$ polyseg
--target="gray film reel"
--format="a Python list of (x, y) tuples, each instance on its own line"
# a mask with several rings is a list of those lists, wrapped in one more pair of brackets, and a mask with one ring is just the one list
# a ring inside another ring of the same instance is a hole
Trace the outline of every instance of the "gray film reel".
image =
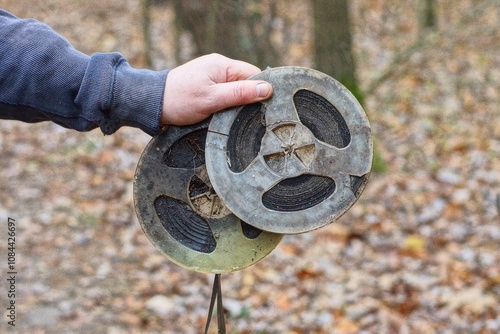
[(280, 67), (266, 70), (250, 78), (269, 81), (273, 86), (274, 94), (268, 101), (234, 108), (215, 115), (210, 124), (206, 142), (206, 162), (209, 177), (216, 191), (230, 210), (243, 220), (257, 228), (275, 233), (290, 234), (306, 232), (326, 225), (336, 220), (352, 206), (362, 193), (370, 174), (373, 155), (373, 146), (369, 122), (361, 106), (352, 94), (336, 80), (318, 71), (300, 67)]
[(205, 142), (209, 123), (208, 121), (188, 127), (169, 127), (150, 141), (140, 158), (136, 171), (134, 183), (134, 199), (137, 216), (145, 233), (154, 246), (176, 264), (194, 271), (219, 274), (243, 269), (259, 261), (271, 252), (280, 242), (282, 235), (263, 231), (247, 224), (231, 213), (213, 190), (206, 170), (205, 159)]

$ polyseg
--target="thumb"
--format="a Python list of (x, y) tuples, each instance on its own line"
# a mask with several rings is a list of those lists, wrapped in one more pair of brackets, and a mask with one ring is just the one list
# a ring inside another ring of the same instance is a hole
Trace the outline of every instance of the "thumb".
[(239, 81), (229, 82), (215, 85), (216, 90), (215, 95), (215, 102), (219, 110), (235, 106), (253, 103), (267, 99), (272, 95), (272, 87), (268, 82), (256, 80), (243, 80)]

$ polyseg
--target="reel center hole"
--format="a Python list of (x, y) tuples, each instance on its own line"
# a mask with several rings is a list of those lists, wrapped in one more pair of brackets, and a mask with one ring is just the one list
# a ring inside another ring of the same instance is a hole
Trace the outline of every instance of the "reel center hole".
[(291, 143), (285, 143), (281, 145), (281, 149), (282, 148), (285, 155), (289, 157), (290, 156), (294, 153), (295, 143), (293, 142)]
[(208, 185), (195, 175), (192, 178), (189, 184), (188, 191), (190, 206), (200, 215), (206, 218), (221, 218), (227, 216), (231, 213), (216, 193), (214, 189), (211, 185)]
[(307, 170), (315, 159), (315, 137), (308, 128), (300, 124), (293, 123), (278, 126), (267, 133), (263, 140), (263, 156), (266, 163), (270, 169), (282, 176), (291, 177), (299, 175)]

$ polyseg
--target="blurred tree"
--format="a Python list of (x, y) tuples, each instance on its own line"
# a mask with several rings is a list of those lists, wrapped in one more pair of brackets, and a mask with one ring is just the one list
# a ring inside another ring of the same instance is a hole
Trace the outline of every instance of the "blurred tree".
[(425, 0), (423, 12), (421, 25), (425, 28), (434, 28), (436, 25), (436, 17), (434, 7), (434, 0)]
[(349, 15), (348, 0), (312, 0), (313, 20), (314, 50), (314, 62), (317, 69), (332, 76), (339, 81), (351, 91), (362, 104), (363, 97), (357, 83), (356, 70), (352, 47), (352, 40), (351, 27)]
[[(277, 14), (275, 1), (271, 1), (270, 7), (260, 6), (263, 0), (174, 0), (178, 37), (184, 31), (189, 32), (192, 37), (194, 46), (194, 57), (213, 52), (217, 52), (229, 57), (246, 61), (257, 65), (262, 68), (279, 64), (280, 60), (279, 54), (269, 38), (273, 20)], [(180, 52), (181, 48), (178, 44), (177, 62), (181, 63), (185, 59), (181, 59)], [(269, 19), (264, 19), (263, 7), (270, 11), (265, 13)]]
[(153, 66), (153, 62), (151, 52), (151, 34), (150, 30), (151, 22), (151, 17), (150, 13), (151, 1), (149, 0), (141, 0), (142, 13), (142, 17), (143, 21), (142, 28), (144, 44), (144, 54), (147, 67), (152, 68)]
[[(355, 59), (353, 53), (352, 43), (351, 24), (349, 14), (349, 4), (348, 0), (312, 0), (313, 18), (314, 54), (314, 61), (316, 69), (330, 75), (342, 83), (346, 88), (350, 90), (362, 106), (364, 103), (364, 95), (359, 86), (357, 80)], [(386, 165), (382, 158), (375, 142), (372, 170), (377, 173), (383, 173), (386, 169)]]

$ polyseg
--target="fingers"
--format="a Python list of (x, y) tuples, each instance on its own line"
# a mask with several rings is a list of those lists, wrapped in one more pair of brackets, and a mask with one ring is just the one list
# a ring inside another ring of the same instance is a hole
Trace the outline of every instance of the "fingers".
[(249, 63), (243, 61), (232, 59), (216, 53), (211, 54), (202, 56), (180, 66), (180, 68), (187, 68), (204, 73), (210, 76), (211, 80), (216, 83), (223, 83), (247, 79), (251, 76), (262, 71), (257, 67)]
[(251, 64), (242, 61), (226, 58), (228, 61), (228, 65), (226, 71), (226, 77), (224, 82), (229, 82), (243, 80), (247, 79), (251, 76), (261, 72), (259, 68)]
[(200, 121), (215, 112), (231, 107), (258, 102), (269, 98), (272, 94), (272, 88), (270, 84), (261, 80), (246, 80), (251, 76), (261, 72), (259, 68), (243, 61), (235, 60), (216, 54), (203, 56), (182, 65), (170, 71), (167, 77), (164, 93), (164, 101), (160, 118), (161, 124), (184, 125), (193, 124)]
[(213, 86), (212, 96), (211, 100), (213, 105), (210, 109), (216, 111), (230, 107), (258, 102), (269, 98), (272, 94), (272, 88), (270, 84), (264, 81), (250, 80), (244, 80), (242, 81), (237, 81), (218, 84)]

